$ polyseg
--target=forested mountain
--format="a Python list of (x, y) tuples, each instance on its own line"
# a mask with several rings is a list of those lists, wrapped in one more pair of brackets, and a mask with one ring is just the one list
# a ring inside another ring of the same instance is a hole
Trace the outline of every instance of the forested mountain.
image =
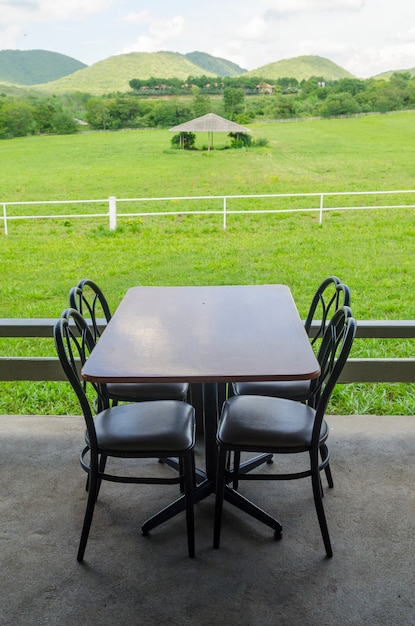
[(0, 50), (0, 83), (10, 83), (16, 85), (33, 85), (45, 83), (56, 80), (86, 67), (85, 64), (71, 57), (61, 54), (44, 50), (31, 50), (27, 51), (15, 50)]
[(308, 55), (277, 61), (266, 65), (246, 73), (247, 75), (260, 76), (266, 79), (276, 79), (286, 77), (291, 77), (295, 78), (299, 81), (308, 79), (313, 76), (320, 77), (327, 81), (353, 77), (353, 75), (335, 63), (325, 58), (318, 56)]
[[(115, 55), (89, 66), (64, 55), (43, 50), (20, 51), (16, 50), (2, 50), (0, 54), (0, 92), (8, 96), (23, 97), (33, 95), (45, 96), (75, 93), (79, 92), (96, 96), (108, 94), (131, 92), (131, 80), (142, 81), (156, 82), (159, 89), (165, 87), (169, 80), (176, 83), (173, 90), (187, 82), (191, 85), (203, 82), (202, 87), (214, 77), (224, 79), (227, 85), (233, 85), (232, 81), (240, 81), (234, 85), (247, 87), (248, 82), (265, 82), (274, 83), (288, 78), (298, 82), (306, 81), (315, 76), (326, 83), (347, 79), (354, 79), (353, 75), (328, 59), (318, 56), (303, 56), (277, 61), (248, 72), (230, 61), (198, 51), (186, 54), (170, 52), (147, 53), (143, 52)], [(389, 80), (394, 72), (386, 72), (374, 78)], [(415, 75), (415, 69), (405, 71), (411, 76)], [(286, 89), (286, 85), (281, 85), (282, 90)]]
[(382, 73), (375, 76), (374, 77), (374, 78), (383, 80), (387, 80), (391, 78), (392, 77), (394, 73), (398, 72), (399, 73), (408, 73), (411, 77), (415, 77), (415, 67), (410, 69), (404, 70), (393, 70), (385, 72)]
[(133, 53), (117, 55), (108, 58), (51, 83), (42, 86), (43, 90), (59, 94), (67, 92), (80, 91), (91, 93), (98, 95), (113, 92), (130, 92), (129, 81), (135, 78), (146, 79), (151, 77), (166, 78), (173, 77), (185, 81), (189, 76), (199, 76), (205, 74), (211, 76), (217, 76), (212, 72), (208, 72), (193, 63), (185, 56), (179, 53), (165, 52), (148, 53), (144, 52), (133, 52)]
[(190, 61), (210, 74), (217, 76), (228, 77), (237, 76), (246, 72), (247, 70), (242, 68), (238, 65), (220, 57), (215, 57), (203, 52), (195, 51), (196, 52), (188, 53), (185, 55)]
[(0, 50), (0, 83), (10, 83), (14, 85), (37, 85), (42, 92), (59, 94), (77, 91), (86, 92), (97, 95), (114, 92), (126, 92), (130, 90), (129, 81), (133, 79), (145, 80), (154, 77), (162, 79), (175, 78), (185, 81), (190, 76), (235, 77), (243, 75), (260, 77), (266, 79), (285, 77), (293, 77), (300, 81), (318, 75), (329, 81), (352, 76), (349, 72), (327, 59), (317, 56), (305, 56), (277, 61), (248, 72), (230, 61), (198, 51), (186, 54), (163, 51), (154, 53), (138, 52), (115, 55), (89, 66), (63, 55), (40, 50), (26, 51)]

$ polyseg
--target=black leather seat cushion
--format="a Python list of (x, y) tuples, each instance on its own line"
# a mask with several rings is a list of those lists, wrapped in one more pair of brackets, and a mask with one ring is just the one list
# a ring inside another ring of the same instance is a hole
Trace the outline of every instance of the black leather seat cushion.
[[(315, 410), (309, 406), (295, 401), (272, 397), (245, 395), (231, 397), (224, 405), (221, 419), (218, 430), (218, 439), (221, 444), (235, 449), (239, 448), (246, 451), (269, 452), (299, 447), (306, 448), (311, 445), (311, 441)], [(325, 438), (328, 432), (328, 425), (323, 421), (320, 438)]]
[(191, 405), (177, 400), (164, 400), (155, 402), (144, 402), (121, 405), (102, 411), (94, 419), (98, 445), (101, 450), (126, 451), (141, 453), (158, 452), (174, 456), (174, 453), (184, 452), (191, 449), (194, 443), (194, 410)]
[(299, 380), (297, 381), (269, 381), (247, 382), (239, 382), (233, 383), (233, 387), (235, 395), (255, 395), (272, 396), (282, 398), (291, 399), (299, 401), (305, 401), (308, 399), (310, 392), (310, 381), (306, 380)]

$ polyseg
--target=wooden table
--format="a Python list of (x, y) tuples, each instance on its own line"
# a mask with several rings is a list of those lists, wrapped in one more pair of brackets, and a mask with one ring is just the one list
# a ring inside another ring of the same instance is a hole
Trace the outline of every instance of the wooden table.
[[(216, 431), (218, 415), (218, 384), (235, 381), (287, 380), (312, 379), (319, 375), (319, 366), (288, 287), (283, 285), (256, 285), (252, 286), (142, 287), (131, 288), (123, 299), (83, 369), (82, 376), (91, 382), (178, 382), (203, 383), (204, 395), (204, 424), (206, 467), (202, 482), (197, 485), (194, 498), (196, 502), (214, 492), (216, 475)], [(276, 529), (281, 531), (281, 526), (261, 510), (238, 494), (229, 489), (224, 495), (232, 503)], [(183, 497), (145, 522), (143, 532), (147, 531), (184, 509)]]

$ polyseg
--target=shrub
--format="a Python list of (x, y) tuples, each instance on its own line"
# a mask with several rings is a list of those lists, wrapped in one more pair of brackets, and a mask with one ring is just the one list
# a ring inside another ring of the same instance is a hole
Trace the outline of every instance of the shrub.
[(195, 134), (190, 132), (185, 132), (174, 135), (171, 140), (171, 144), (176, 147), (191, 150), (194, 146), (196, 138)]

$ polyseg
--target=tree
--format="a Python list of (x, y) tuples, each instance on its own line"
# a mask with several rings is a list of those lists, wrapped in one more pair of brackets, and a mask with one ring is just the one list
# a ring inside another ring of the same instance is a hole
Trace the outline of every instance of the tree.
[(52, 132), (52, 125), (53, 116), (57, 113), (57, 109), (55, 105), (50, 102), (46, 100), (36, 101), (33, 105), (33, 116), (36, 126), (36, 131), (39, 133), (47, 133)]
[(89, 125), (94, 129), (104, 130), (108, 128), (110, 118), (110, 114), (108, 109), (107, 102), (99, 98), (91, 98), (86, 104), (86, 119)]
[(325, 101), (320, 110), (320, 114), (324, 117), (343, 115), (349, 115), (360, 112), (360, 108), (359, 105), (350, 93), (345, 92), (341, 93), (331, 93)]
[(23, 137), (35, 131), (35, 123), (33, 117), (33, 109), (28, 103), (17, 101), (7, 101), (0, 105), (0, 138), (6, 139), (16, 137)]
[(74, 134), (78, 131), (78, 127), (73, 117), (69, 114), (62, 111), (58, 111), (53, 115), (52, 120), (51, 130), (55, 133), (60, 135), (69, 134)]
[(188, 150), (193, 148), (195, 143), (196, 137), (194, 133), (188, 132), (183, 132), (173, 136), (171, 140), (171, 144), (175, 147), (180, 147)]
[(223, 101), (225, 114), (227, 114), (233, 120), (234, 116), (243, 111), (244, 105), (245, 95), (243, 89), (234, 87), (226, 87), (223, 92)]
[(231, 148), (239, 148), (248, 147), (252, 145), (252, 136), (246, 133), (240, 132), (242, 133), (236, 133), (232, 132), (228, 134), (231, 139)]
[(204, 115), (208, 113), (212, 110), (210, 98), (206, 95), (200, 92), (200, 87), (193, 87), (192, 90), (194, 96), (193, 103), (193, 111), (195, 117), (199, 117)]

